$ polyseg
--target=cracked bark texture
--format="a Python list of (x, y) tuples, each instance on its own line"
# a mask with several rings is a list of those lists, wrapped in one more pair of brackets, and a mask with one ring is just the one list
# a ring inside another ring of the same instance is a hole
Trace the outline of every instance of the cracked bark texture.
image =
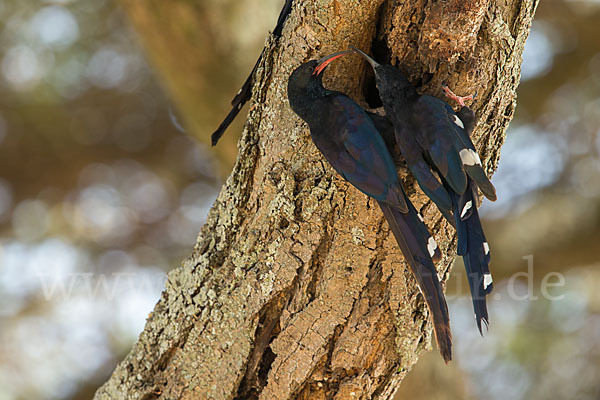
[[(440, 96), (443, 81), (460, 94), (479, 92), (472, 106), (480, 119), (473, 139), (489, 172), (495, 170), (506, 127), (513, 116), (523, 48), (537, 2), (513, 0), (382, 1), (296, 0), (278, 43), (267, 40), (267, 54), (256, 75), (251, 109), (240, 141), (238, 159), (208, 217), (191, 256), (169, 274), (167, 284), (136, 345), (96, 394), (96, 399), (348, 399), (390, 399), (422, 350), (429, 349), (432, 337), (427, 308), (377, 205), (337, 176), (312, 143), (306, 125), (290, 110), (286, 93), (287, 76), (302, 62), (353, 45), (368, 50), (373, 42), (425, 92)], [(189, 82), (190, 67), (201, 63), (201, 50), (193, 48), (194, 30), (201, 30), (201, 19), (193, 18), (198, 6), (190, 1), (120, 0), (171, 95), (179, 104), (191, 102), (180, 108), (186, 119), (192, 120), (197, 87)], [(445, 256), (438, 266), (440, 278), (446, 280), (455, 252), (455, 235), (402, 169), (400, 173), (417, 208), (421, 209)], [(356, 57), (344, 57), (326, 72), (326, 85), (357, 97), (365, 80), (366, 66)]]

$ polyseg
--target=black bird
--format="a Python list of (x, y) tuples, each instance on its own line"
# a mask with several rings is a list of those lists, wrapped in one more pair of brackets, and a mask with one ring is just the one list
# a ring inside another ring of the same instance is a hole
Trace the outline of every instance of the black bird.
[[(493, 290), (492, 279), (489, 269), (490, 256), (489, 247), (484, 235), (477, 211), (478, 187), (489, 200), (496, 200), (495, 189), (482, 168), (480, 159), (470, 138), (475, 120), (473, 111), (464, 106), (457, 115), (449, 104), (433, 96), (418, 94), (415, 88), (398, 69), (390, 65), (379, 64), (361, 50), (352, 48), (368, 61), (374, 70), (377, 88), (385, 110), (394, 127), (397, 144), (405, 158), (408, 166), (422, 189), (434, 202), (446, 218), (457, 227), (458, 252), (463, 258), (469, 282), (477, 326), (482, 334), (481, 321), (489, 325), (485, 296)], [(461, 98), (453, 96), (463, 104)], [(446, 88), (446, 93), (452, 93)]]
[[(217, 129), (211, 136), (212, 145), (215, 146), (227, 128), (236, 117), (243, 106), (250, 98), (252, 93), (251, 92), (254, 81), (254, 75), (264, 56), (265, 49), (263, 49), (248, 77), (234, 98), (231, 103), (232, 109)], [(284, 23), (291, 10), (292, 2), (294, 0), (286, 0), (286, 1), (281, 11), (276, 25), (272, 33), (273, 37), (277, 39), (281, 36)]]
[(299, 66), (291, 75), (288, 82), (288, 98), (292, 109), (309, 125), (313, 142), (337, 172), (362, 192), (377, 200), (425, 298), (432, 316), (434, 329), (439, 350), (447, 363), (451, 358), (451, 336), (448, 311), (443, 291), (432, 259), (440, 259), (441, 253), (415, 208), (406, 195), (399, 180), (393, 159), (372, 120), (360, 106), (344, 94), (324, 88), (322, 82), (322, 72), (330, 62), (348, 52), (340, 52), (325, 57), (318, 61), (313, 60)]

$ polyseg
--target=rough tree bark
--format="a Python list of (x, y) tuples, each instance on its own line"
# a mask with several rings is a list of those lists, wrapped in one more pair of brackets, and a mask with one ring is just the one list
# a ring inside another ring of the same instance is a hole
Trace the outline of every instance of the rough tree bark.
[[(131, 352), (96, 394), (97, 399), (211, 398), (312, 399), (389, 399), (423, 350), (430, 347), (431, 330), (426, 307), (376, 204), (338, 177), (313, 146), (306, 127), (291, 111), (287, 102), (286, 81), (292, 70), (308, 59), (355, 45), (365, 49), (387, 49), (393, 63), (399, 63), (424, 92), (441, 96), (440, 84), (445, 81), (460, 94), (479, 92), (473, 106), (479, 118), (474, 140), (489, 172), (495, 168), (507, 125), (513, 115), (523, 47), (537, 3), (533, 0), (412, 0), (343, 2), (338, 0), (296, 1), (278, 46), (267, 40), (268, 55), (258, 70), (251, 110), (240, 142), (237, 162), (210, 213), (191, 256), (170, 274), (160, 300)], [(189, 67), (198, 53), (186, 32), (200, 28), (194, 19), (195, 7), (189, 0), (160, 1), (120, 0), (175, 99), (184, 101), (199, 95), (189, 83)], [(446, 280), (455, 252), (455, 235), (401, 169), (413, 201), (421, 211), (446, 257), (438, 265), (440, 277)], [(325, 84), (358, 97), (366, 66), (357, 58), (345, 57), (328, 70)], [(193, 103), (181, 108), (188, 122), (193, 119)]]

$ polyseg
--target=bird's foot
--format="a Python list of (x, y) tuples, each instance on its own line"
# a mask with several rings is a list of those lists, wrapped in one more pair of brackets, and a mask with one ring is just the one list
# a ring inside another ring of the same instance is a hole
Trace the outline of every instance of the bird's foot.
[(442, 88), (445, 92), (446, 96), (455, 101), (462, 107), (466, 107), (465, 102), (467, 100), (473, 100), (477, 97), (477, 93), (467, 96), (459, 96), (457, 95), (449, 89), (446, 83), (442, 84)]

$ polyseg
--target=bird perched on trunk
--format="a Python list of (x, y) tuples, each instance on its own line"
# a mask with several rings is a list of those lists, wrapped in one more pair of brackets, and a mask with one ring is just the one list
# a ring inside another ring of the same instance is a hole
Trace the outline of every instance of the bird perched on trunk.
[(432, 259), (439, 259), (441, 255), (436, 243), (411, 202), (406, 195), (398, 177), (394, 162), (380, 134), (366, 112), (356, 103), (343, 93), (326, 89), (322, 83), (322, 73), (329, 63), (348, 52), (330, 54), (318, 61), (313, 60), (299, 66), (291, 75), (288, 81), (288, 97), (291, 108), (309, 125), (312, 139), (316, 146), (337, 172), (358, 189), (378, 202), (425, 298), (433, 319), (433, 325), (439, 350), (447, 363), (451, 358), (451, 336), (448, 311), (444, 294)]
[[(477, 211), (478, 187), (489, 200), (496, 200), (495, 189), (483, 169), (480, 159), (470, 138), (475, 119), (474, 113), (464, 105), (464, 100), (445, 88), (446, 92), (463, 106), (457, 115), (449, 104), (433, 96), (418, 94), (415, 88), (401, 72), (393, 66), (380, 64), (359, 49), (352, 48), (368, 61), (375, 73), (376, 84), (387, 116), (393, 124), (397, 144), (418, 184), (437, 206), (445, 217), (456, 226), (458, 238), (458, 254), (463, 256), (470, 287), (477, 325), (481, 334), (481, 322), (489, 323), (485, 296), (492, 291), (492, 278), (489, 270), (490, 254)], [(434, 172), (442, 179), (440, 183)]]

